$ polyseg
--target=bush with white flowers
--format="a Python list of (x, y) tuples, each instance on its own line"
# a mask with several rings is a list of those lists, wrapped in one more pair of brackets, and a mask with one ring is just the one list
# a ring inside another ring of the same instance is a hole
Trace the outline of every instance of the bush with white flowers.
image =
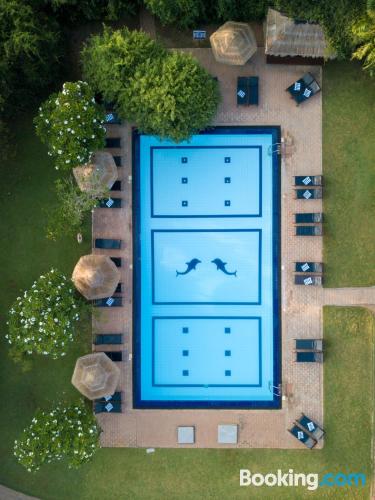
[(14, 444), (14, 453), (19, 463), (25, 467), (29, 472), (36, 471), (44, 464), (65, 459), (70, 467), (76, 468), (85, 463), (89, 462), (99, 447), (99, 440), (100, 430), (91, 409), (82, 400), (75, 404), (65, 405), (60, 403), (49, 411), (38, 409), (31, 423), (23, 432), (21, 436)]
[(72, 281), (59, 271), (52, 268), (49, 272), (42, 275), (33, 283), (32, 287), (17, 298), (9, 312), (8, 322), (9, 332), (5, 336), (10, 345), (10, 353), (14, 360), (22, 359), (26, 355), (37, 354), (48, 355), (55, 359), (65, 355), (68, 345), (74, 338), (76, 324), (84, 313), (88, 310), (88, 306), (83, 299), (76, 294)]
[(42, 142), (48, 146), (48, 154), (54, 158), (57, 169), (71, 169), (79, 165), (87, 163), (94, 152), (104, 147), (106, 130), (104, 125), (105, 115), (104, 108), (96, 103), (93, 91), (86, 82), (79, 81), (64, 83), (62, 91), (56, 94), (52, 94), (49, 99), (40, 106), (38, 115), (34, 120), (37, 134)]

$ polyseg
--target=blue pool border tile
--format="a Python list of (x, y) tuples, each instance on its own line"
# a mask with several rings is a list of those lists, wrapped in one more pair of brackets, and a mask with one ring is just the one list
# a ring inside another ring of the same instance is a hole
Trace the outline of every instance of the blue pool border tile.
[[(140, 178), (139, 174), (140, 156), (140, 138), (142, 134), (134, 127), (132, 131), (133, 213), (133, 292), (134, 296), (133, 305), (133, 351), (135, 355), (133, 359), (133, 407), (141, 409), (258, 409), (281, 409), (281, 397), (274, 393), (272, 400), (249, 400), (245, 401), (209, 400), (203, 401), (199, 400), (161, 401), (143, 399), (141, 392), (141, 365), (142, 361), (141, 338), (141, 312), (140, 308), (141, 300), (140, 267), (141, 259), (140, 236)], [(280, 271), (281, 244), (280, 169), (281, 163), (276, 151), (272, 154), (273, 176), (273, 261), (274, 265), (273, 274), (273, 300), (274, 310), (273, 350), (274, 354), (273, 361), (273, 375), (274, 385), (278, 386), (281, 382), (281, 328)], [(271, 134), (273, 144), (280, 143), (281, 137), (281, 126), (219, 126), (202, 131), (199, 135), (232, 134)]]

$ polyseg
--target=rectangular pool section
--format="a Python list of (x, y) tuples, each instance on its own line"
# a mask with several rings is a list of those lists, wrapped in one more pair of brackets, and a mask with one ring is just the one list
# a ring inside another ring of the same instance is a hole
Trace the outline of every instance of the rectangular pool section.
[(133, 133), (134, 234), (134, 408), (280, 408), (277, 388), (280, 382), (279, 265), (280, 239), (280, 180), (279, 161), (273, 145), (280, 142), (280, 129), (276, 127), (218, 127), (193, 136), (190, 141), (177, 144), (151, 136)]

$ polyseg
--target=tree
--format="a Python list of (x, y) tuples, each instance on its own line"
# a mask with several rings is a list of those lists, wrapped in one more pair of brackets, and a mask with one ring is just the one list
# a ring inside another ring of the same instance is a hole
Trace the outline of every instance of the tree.
[(173, 24), (183, 28), (187, 28), (193, 26), (193, 24), (199, 20), (204, 18), (205, 12), (205, 0), (145, 0), (145, 5), (152, 13), (158, 17), (163, 25)]
[(369, 10), (367, 15), (359, 21), (354, 24), (352, 30), (357, 47), (352, 56), (354, 58), (363, 61), (363, 68), (369, 72), (370, 76), (375, 76), (375, 10)]
[(9, 311), (8, 322), (9, 333), (5, 335), (10, 345), (10, 354), (15, 361), (24, 360), (26, 355), (37, 354), (50, 356), (54, 359), (64, 356), (69, 343), (73, 341), (76, 331), (75, 326), (88, 307), (84, 300), (76, 294), (72, 282), (61, 272), (52, 268), (51, 270), (38, 278), (29, 290), (24, 291), (16, 300)]
[(131, 31), (126, 27), (119, 30), (114, 30), (105, 26), (103, 34), (92, 36), (84, 47), (81, 54), (82, 60), (84, 77), (96, 91), (102, 93), (105, 100), (109, 102), (116, 101), (120, 93), (134, 75), (137, 68), (140, 64), (151, 64), (161, 59), (166, 53), (165, 49), (159, 44), (151, 39), (147, 34), (141, 31)]
[(133, 78), (120, 95), (118, 106), (119, 113), (125, 115), (136, 122), (140, 130), (146, 133), (157, 135), (162, 138), (169, 138), (176, 142), (187, 139), (192, 135), (212, 123), (219, 101), (218, 83), (212, 77), (192, 56), (179, 52), (171, 52), (158, 64), (146, 64), (139, 66)]
[(2, 96), (6, 99), (17, 90), (21, 89), (30, 92), (30, 88), (37, 91), (41, 88), (45, 88), (56, 76), (54, 69), (59, 61), (61, 52), (59, 48), (61, 39), (57, 24), (53, 19), (48, 17), (42, 12), (36, 13), (30, 5), (23, 1), (17, 0), (0, 1), (0, 76)]
[(48, 221), (47, 226), (47, 239), (56, 240), (62, 236), (73, 235), (81, 231), (85, 217), (98, 205), (98, 200), (107, 197), (109, 193), (108, 188), (99, 184), (90, 191), (81, 191), (71, 178), (56, 181), (56, 196), (58, 203), (54, 208), (47, 212)]
[(99, 440), (100, 430), (92, 412), (81, 399), (77, 403), (68, 405), (61, 403), (57, 404), (54, 408), (48, 411), (38, 409), (28, 427), (24, 429), (19, 439), (14, 442), (14, 454), (18, 461), (22, 465), (30, 472), (39, 470), (43, 464), (58, 461), (65, 459), (69, 467), (77, 468), (81, 465), (90, 461), (95, 453), (99, 448)]
[(44, 4), (50, 6), (54, 14), (60, 16), (64, 21), (75, 22), (82, 22), (82, 18), (90, 21), (97, 20), (101, 21), (104, 20), (114, 21), (125, 16), (135, 16), (140, 5), (140, 0), (44, 0)]
[(245, 22), (246, 21), (261, 20), (265, 17), (268, 8), (274, 2), (270, 0), (217, 0), (216, 5), (217, 17), (224, 21), (232, 20)]
[(15, 113), (29, 104), (34, 95), (44, 89), (56, 78), (58, 65), (61, 53), (60, 48), (61, 39), (57, 24), (53, 18), (49, 18), (42, 12), (35, 12), (32, 7), (22, 0), (2, 0), (0, 4), (0, 100), (1, 125), (0, 140), (2, 157), (10, 151), (9, 145), (5, 138), (8, 133), (7, 124), (9, 120)]
[(56, 168), (70, 169), (80, 164), (88, 162), (95, 151), (104, 147), (105, 141), (105, 128), (103, 124), (105, 117), (104, 109), (96, 103), (93, 92), (86, 82), (79, 81), (72, 83), (64, 83), (62, 91), (57, 94), (53, 94), (48, 100), (41, 105), (38, 116), (34, 119), (37, 134), (42, 142), (48, 146), (48, 154), (56, 159)]

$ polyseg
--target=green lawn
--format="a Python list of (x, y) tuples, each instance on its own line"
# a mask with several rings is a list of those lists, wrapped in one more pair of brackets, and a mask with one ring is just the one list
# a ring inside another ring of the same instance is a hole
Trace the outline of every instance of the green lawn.
[[(324, 334), (327, 350), (324, 372), (326, 445), (322, 451), (244, 450), (156, 450), (155, 454), (148, 455), (141, 449), (104, 449), (99, 451), (93, 462), (76, 471), (69, 470), (62, 464), (47, 466), (32, 476), (16, 463), (12, 455), (13, 442), (38, 406), (47, 407), (53, 401), (61, 398), (72, 399), (76, 394), (70, 383), (75, 358), (89, 349), (89, 339), (83, 337), (71, 350), (69, 356), (61, 361), (37, 360), (29, 373), (24, 373), (8, 359), (6, 344), (1, 340), (0, 367), (0, 390), (3, 403), (0, 418), (2, 437), (0, 444), (0, 483), (43, 499), (108, 500), (112, 498), (150, 499), (245, 498), (253, 497), (291, 499), (314, 498), (369, 498), (369, 484), (364, 488), (324, 488), (314, 493), (301, 489), (280, 488), (276, 491), (265, 487), (253, 489), (239, 487), (239, 468), (248, 468), (255, 472), (273, 472), (279, 468), (285, 471), (291, 468), (298, 472), (362, 472), (371, 478), (371, 418), (373, 410), (374, 316), (364, 309), (340, 308), (329, 307), (324, 310)], [(0, 316), (2, 331), (6, 331), (4, 314), (20, 289), (30, 286), (31, 281), (53, 264), (69, 274), (79, 255), (88, 251), (88, 245), (80, 247), (74, 240), (64, 240), (58, 243), (48, 242), (44, 236), (45, 217), (41, 207), (54, 202), (52, 184), (56, 174), (43, 148), (33, 134), (30, 117), (16, 123), (18, 152), (14, 161), (1, 164), (3, 187), (0, 199), (2, 246), (2, 284), (0, 292)], [(338, 71), (335, 65), (327, 69), (325, 84), (329, 92), (331, 73), (334, 80)], [(328, 227), (332, 227), (335, 214), (327, 207)], [(329, 197), (337, 196), (332, 184), (328, 182)], [(329, 267), (330, 272), (334, 272), (333, 262)], [(357, 79), (363, 78), (357, 71)]]
[(365, 286), (375, 285), (375, 233), (374, 229), (375, 211), (375, 149), (374, 145), (375, 131), (375, 82), (362, 72), (359, 64), (340, 62), (326, 64), (323, 74), (323, 170), (325, 183), (324, 204), (324, 213), (326, 217), (324, 244), (324, 262), (326, 267), (325, 284), (330, 287)]

